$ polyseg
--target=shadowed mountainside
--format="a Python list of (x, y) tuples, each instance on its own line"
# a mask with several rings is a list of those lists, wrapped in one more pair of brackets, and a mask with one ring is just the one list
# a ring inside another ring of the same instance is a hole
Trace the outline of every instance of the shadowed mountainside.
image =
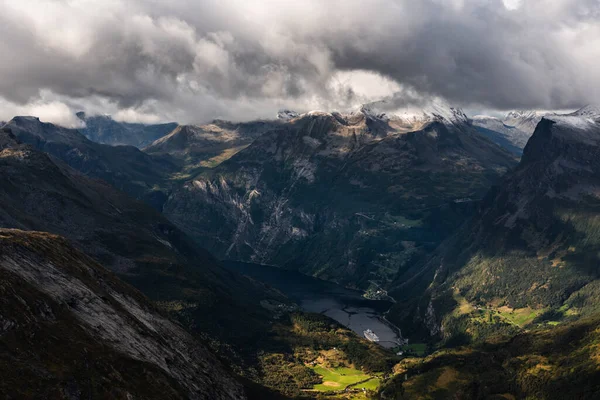
[(64, 239), (47, 233), (0, 229), (0, 342), (4, 350), (0, 353), (0, 392), (8, 398), (96, 398), (117, 399), (139, 397), (150, 399), (245, 399), (243, 388), (209, 351), (181, 328), (164, 317), (141, 293), (121, 282), (100, 265), (75, 249)]

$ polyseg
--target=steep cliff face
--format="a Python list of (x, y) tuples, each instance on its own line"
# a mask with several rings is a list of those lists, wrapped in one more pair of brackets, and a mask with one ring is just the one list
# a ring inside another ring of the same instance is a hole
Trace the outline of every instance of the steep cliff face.
[(211, 353), (182, 329), (161, 315), (143, 295), (120, 281), (94, 261), (76, 250), (65, 239), (45, 233), (0, 229), (0, 341), (4, 350), (0, 354), (0, 370), (2, 374), (0, 393), (11, 398), (59, 398), (64, 399), (97, 398), (117, 399), (141, 397), (151, 399), (245, 399), (242, 387)]
[[(500, 326), (506, 330), (539, 323), (563, 321), (598, 312), (597, 298), (600, 294), (598, 262), (600, 247), (598, 211), (600, 207), (600, 113), (592, 113), (589, 107), (572, 114), (544, 117), (525, 148), (520, 166), (489, 193), (475, 218), (454, 236), (440, 246), (435, 255), (423, 268), (419, 267), (398, 279), (402, 284), (397, 292), (401, 297), (404, 289), (421, 280), (424, 289), (431, 284), (429, 294), (419, 303), (421, 311), (428, 302), (433, 302), (438, 324), (446, 325), (446, 335), (467, 331), (470, 336), (486, 335), (494, 331), (489, 325)], [(483, 311), (491, 313), (490, 324), (476, 322)]]
[(369, 280), (385, 281), (407, 262), (429, 246), (440, 241), (467, 212), (470, 202), (479, 198), (515, 161), (510, 155), (478, 134), (459, 110), (447, 109), (388, 116), (372, 105), (352, 114), (313, 112), (294, 118), (263, 134), (249, 146), (211, 171), (203, 173), (172, 194), (165, 205), (164, 214), (220, 257), (278, 265), (344, 283), (366, 286)]

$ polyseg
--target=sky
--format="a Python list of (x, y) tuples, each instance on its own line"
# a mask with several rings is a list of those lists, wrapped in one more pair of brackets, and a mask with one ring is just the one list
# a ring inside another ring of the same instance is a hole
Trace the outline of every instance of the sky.
[(498, 113), (513, 109), (572, 109), (590, 103), (600, 103), (600, 0), (241, 0), (0, 0), (0, 55), (0, 121), (16, 115), (37, 115), (43, 120), (73, 127), (79, 123), (73, 113), (82, 110), (89, 114), (109, 114), (118, 120), (149, 123), (159, 122), (202, 123), (217, 118), (243, 120), (274, 117), (278, 109), (344, 111), (390, 96), (411, 99), (445, 98), (448, 103), (475, 113)]

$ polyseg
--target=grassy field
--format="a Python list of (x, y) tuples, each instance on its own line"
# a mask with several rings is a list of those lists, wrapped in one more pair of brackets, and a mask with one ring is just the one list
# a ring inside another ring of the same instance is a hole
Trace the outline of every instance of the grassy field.
[(220, 154), (200, 162), (200, 166), (208, 168), (213, 168), (217, 166), (223, 162), (227, 160), (240, 151), (249, 146), (247, 145), (242, 145), (234, 148), (226, 149)]
[[(335, 391), (344, 390), (347, 386), (352, 386), (356, 388), (362, 388), (364, 387), (373, 390), (375, 390), (379, 384), (378, 379), (370, 379), (371, 377), (360, 371), (350, 368), (325, 368), (321, 366), (314, 366), (310, 368), (322, 377), (323, 382), (314, 386), (314, 390), (327, 392), (328, 391)], [(367, 381), (363, 384), (357, 384), (364, 381)]]
[(369, 390), (376, 391), (380, 385), (381, 382), (379, 378), (373, 378), (369, 380), (352, 386), (352, 388), (361, 389), (365, 389)]
[(520, 327), (524, 327), (528, 325), (534, 321), (534, 319), (544, 312), (544, 309), (533, 310), (532, 308), (511, 309), (507, 307), (502, 307), (497, 310), (500, 315), (514, 324)]

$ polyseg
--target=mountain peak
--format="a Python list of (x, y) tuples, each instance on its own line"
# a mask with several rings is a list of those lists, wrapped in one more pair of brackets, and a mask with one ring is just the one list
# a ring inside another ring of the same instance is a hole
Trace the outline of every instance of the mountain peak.
[(512, 110), (507, 113), (504, 119), (505, 120), (521, 118), (530, 118), (540, 116), (540, 117), (544, 114), (540, 112), (535, 110)]
[(34, 134), (40, 136), (43, 131), (43, 124), (38, 117), (30, 116), (14, 116), (11, 120), (7, 122), (5, 126), (14, 128), (27, 130)]
[(508, 112), (502, 121), (505, 125), (517, 128), (526, 133), (532, 135), (537, 125), (541, 119), (545, 116), (552, 115), (552, 113), (536, 110), (515, 110)]
[(29, 123), (40, 124), (41, 122), (39, 118), (34, 116), (14, 116), (8, 123), (12, 122), (18, 124), (25, 123)]
[(468, 119), (466, 115), (460, 108), (452, 107), (445, 101), (441, 99), (435, 99), (421, 106), (403, 105), (398, 107), (393, 100), (384, 100), (363, 105), (360, 110), (364, 114), (368, 117), (375, 119), (382, 119), (390, 121), (396, 121), (412, 127), (423, 126), (428, 123), (437, 121), (446, 124), (458, 124), (467, 123)]

